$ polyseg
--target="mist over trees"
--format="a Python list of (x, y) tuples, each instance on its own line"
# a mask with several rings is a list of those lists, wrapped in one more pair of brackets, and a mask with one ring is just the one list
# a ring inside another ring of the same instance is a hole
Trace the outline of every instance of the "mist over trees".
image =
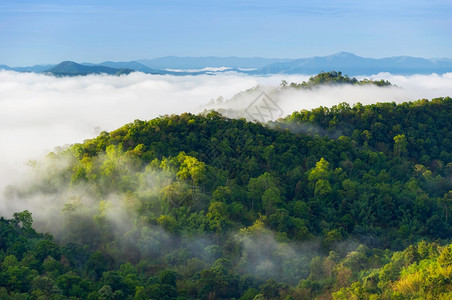
[(289, 87), (293, 88), (302, 89), (308, 89), (321, 86), (328, 85), (340, 85), (344, 84), (357, 85), (374, 85), (382, 87), (385, 86), (390, 86), (392, 85), (389, 81), (381, 79), (377, 81), (367, 79), (359, 80), (354, 77), (351, 78), (347, 75), (342, 75), (342, 72), (338, 71), (332, 71), (328, 72), (322, 72), (314, 76), (311, 76), (308, 81), (304, 81), (300, 83), (291, 82), (290, 84), (285, 80), (282, 81), (280, 85), (283, 88)]
[[(147, 121), (137, 120), (111, 132), (103, 132), (95, 138), (49, 154), (44, 161), (30, 162), (32, 176), (26, 185), (9, 186), (5, 193), (9, 206), (20, 209), (12, 217), (0, 219), (0, 299), (293, 299), (428, 298), (450, 297), (451, 260), (452, 138), (452, 99), (447, 97), (398, 104), (390, 103), (339, 105), (295, 112), (269, 126), (240, 119), (229, 119), (216, 112), (164, 116)], [(327, 78), (343, 78), (337, 72)]]

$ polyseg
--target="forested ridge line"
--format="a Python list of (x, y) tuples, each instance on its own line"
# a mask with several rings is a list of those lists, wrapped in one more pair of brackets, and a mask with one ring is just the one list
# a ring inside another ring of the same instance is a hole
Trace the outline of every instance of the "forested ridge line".
[[(226, 118), (215, 112), (164, 116), (148, 121), (137, 120), (111, 132), (103, 132), (97, 137), (50, 154), (44, 161), (30, 162), (36, 179), (26, 186), (10, 186), (5, 194), (9, 201), (28, 203), (35, 198), (49, 204), (52, 215), (47, 220), (33, 211), (36, 220), (56, 236), (37, 234), (31, 226), (33, 220), (28, 211), (15, 214), (13, 219), (2, 219), (0, 258), (1, 263), (0, 290), (3, 297), (117, 299), (247, 299), (378, 298), (440, 296), (448, 297), (450, 277), (450, 251), (452, 184), (452, 99), (448, 97), (397, 104), (385, 103), (351, 106), (347, 104), (300, 111), (268, 125)], [(408, 288), (420, 280), (419, 273), (433, 280), (432, 287), (415, 290)]]

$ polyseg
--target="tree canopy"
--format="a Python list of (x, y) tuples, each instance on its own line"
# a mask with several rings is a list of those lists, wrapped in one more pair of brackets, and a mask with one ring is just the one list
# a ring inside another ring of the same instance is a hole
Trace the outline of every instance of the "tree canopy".
[[(26, 201), (38, 196), (53, 199), (53, 214), (48, 229), (52, 234), (40, 234), (33, 229), (33, 211), (16, 212), (11, 219), (0, 218), (0, 299), (292, 299), (333, 298), (337, 299), (370, 298), (437, 298), (450, 296), (451, 247), (452, 141), (452, 99), (448, 97), (399, 104), (383, 103), (350, 106), (346, 103), (297, 112), (268, 126), (239, 119), (228, 119), (215, 112), (166, 116), (147, 121), (137, 120), (111, 132), (103, 132), (97, 137), (50, 154), (44, 161), (32, 165), (39, 179), (28, 186), (9, 186), (7, 196), (13, 201)], [(340, 72), (325, 78), (342, 78)]]

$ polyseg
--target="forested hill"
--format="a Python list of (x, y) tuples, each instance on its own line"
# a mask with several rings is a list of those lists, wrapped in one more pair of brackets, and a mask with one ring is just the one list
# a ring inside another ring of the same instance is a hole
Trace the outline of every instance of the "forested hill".
[(382, 87), (392, 85), (389, 81), (381, 79), (377, 81), (366, 79), (359, 80), (354, 77), (350, 78), (350, 77), (346, 75), (342, 75), (343, 72), (331, 71), (329, 72), (322, 72), (314, 76), (311, 76), (308, 81), (304, 81), (301, 83), (290, 82), (290, 86), (287, 81), (283, 80), (281, 83), (281, 87), (284, 88), (288, 87), (297, 88), (308, 89), (321, 86), (328, 85), (348, 84), (351, 85), (374, 85)]
[[(52, 216), (48, 221), (37, 218), (36, 222), (53, 230), (56, 242), (48, 235), (37, 235), (31, 227), (31, 215), (27, 212), (16, 214), (12, 220), (1, 219), (0, 270), (0, 295), (26, 293), (34, 297), (110, 299), (295, 299), (369, 297), (438, 297), (450, 291), (452, 254), (450, 248), (452, 196), (452, 99), (448, 97), (400, 104), (388, 103), (350, 106), (344, 103), (337, 106), (297, 112), (269, 126), (223, 117), (215, 112), (199, 115), (166, 116), (148, 121), (136, 121), (109, 133), (103, 132), (96, 138), (49, 155), (44, 162), (31, 162), (38, 179), (26, 187), (9, 187), (6, 196), (13, 202), (30, 203), (31, 199), (51, 199)], [(432, 282), (429, 289), (411, 289), (421, 277)], [(442, 282), (434, 268), (441, 271)]]
[(428, 101), (424, 99), (419, 101), (399, 104), (391, 103), (379, 103), (366, 106), (360, 104), (350, 107), (346, 102), (332, 107), (320, 107), (309, 111), (305, 110), (294, 113), (283, 120), (283, 125), (277, 124), (277, 126), (291, 128), (311, 135), (348, 136), (363, 149), (367, 148), (375, 152), (382, 152), (389, 156), (397, 156), (408, 157), (411, 161), (426, 164), (432, 163), (432, 160), (439, 159), (444, 163), (451, 162), (452, 136), (450, 130), (452, 124), (451, 115), (452, 111), (451, 104), (451, 99), (447, 97)]

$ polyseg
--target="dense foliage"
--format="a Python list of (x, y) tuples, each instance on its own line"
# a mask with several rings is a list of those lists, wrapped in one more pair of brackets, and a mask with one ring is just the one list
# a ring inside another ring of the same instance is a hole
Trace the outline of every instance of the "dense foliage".
[(383, 79), (376, 81), (367, 79), (359, 80), (354, 77), (351, 78), (346, 75), (342, 75), (343, 72), (332, 71), (328, 72), (322, 72), (314, 76), (311, 76), (308, 81), (304, 81), (300, 83), (291, 82), (289, 85), (284, 79), (281, 83), (282, 88), (290, 87), (300, 89), (309, 89), (317, 86), (332, 85), (342, 84), (359, 85), (367, 85), (372, 84), (380, 87), (389, 86), (393, 85), (388, 81)]
[(15, 214), (12, 219), (0, 219), (0, 298), (62, 299), (69, 298), (108, 299), (283, 299), (401, 297), (447, 297), (450, 287), (451, 245), (447, 246), (451, 232), (452, 176), (452, 98), (439, 98), (400, 104), (388, 103), (349, 106), (345, 103), (329, 108), (322, 107), (309, 111), (301, 111), (268, 126), (224, 117), (214, 112), (203, 115), (166, 116), (148, 121), (136, 121), (109, 133), (103, 132), (96, 138), (49, 155), (46, 162), (31, 162), (38, 179), (27, 187), (10, 187), (6, 195), (15, 202), (35, 198), (52, 199), (54, 208), (49, 227), (55, 237), (36, 233), (31, 225), (33, 221), (28, 211)]

